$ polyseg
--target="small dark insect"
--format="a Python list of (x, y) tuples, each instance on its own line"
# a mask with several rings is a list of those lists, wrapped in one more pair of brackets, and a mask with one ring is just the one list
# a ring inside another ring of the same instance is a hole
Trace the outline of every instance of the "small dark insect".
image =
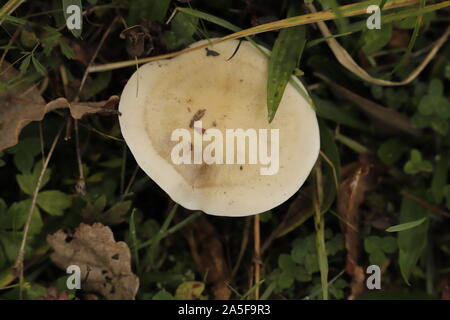
[(212, 50), (211, 50), (207, 48), (205, 48), (206, 52), (206, 56), (214, 56), (212, 57), (218, 56), (221, 54), (216, 51)]
[(206, 111), (206, 109), (200, 109), (194, 114), (190, 122), (189, 127), (192, 128), (193, 128), (194, 124), (194, 122), (200, 120), (204, 115)]

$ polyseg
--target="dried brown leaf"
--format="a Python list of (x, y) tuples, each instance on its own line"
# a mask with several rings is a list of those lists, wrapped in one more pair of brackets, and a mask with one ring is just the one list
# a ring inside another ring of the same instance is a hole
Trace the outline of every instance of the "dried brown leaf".
[(219, 234), (215, 227), (209, 223), (206, 217), (202, 216), (197, 220), (195, 224), (192, 224), (190, 230), (186, 233), (187, 239), (191, 249), (192, 255), (197, 266), (198, 271), (203, 274), (207, 274), (207, 281), (213, 284), (213, 290), (214, 298), (220, 300), (226, 300), (230, 298), (231, 292), (227, 285), (230, 281), (230, 271), (224, 257), (223, 246), (219, 238)]
[(61, 230), (47, 237), (47, 241), (55, 251), (51, 256), (52, 261), (59, 267), (65, 270), (70, 265), (76, 265), (80, 267), (82, 280), (82, 289), (88, 292), (96, 292), (108, 299), (115, 300), (130, 300), (134, 299), (139, 287), (139, 278), (131, 272), (131, 255), (130, 250), (125, 242), (115, 242), (113, 233), (110, 228), (99, 223), (89, 225), (81, 223), (73, 235), (69, 235)]
[(352, 278), (350, 299), (356, 298), (357, 296), (361, 295), (364, 290), (364, 273), (358, 262), (360, 244), (359, 225), (359, 208), (364, 200), (365, 192), (374, 189), (377, 183), (378, 169), (373, 162), (369, 159), (367, 155), (362, 155), (357, 166), (351, 165), (352, 169), (348, 171), (338, 191), (338, 212), (344, 222), (342, 225), (345, 247), (347, 252), (346, 261), (346, 271)]
[[(119, 101), (119, 97), (113, 95), (108, 101), (96, 102), (88, 102), (70, 103), (66, 98), (59, 98), (48, 103), (45, 102), (36, 87), (32, 87), (27, 89), (13, 89), (0, 91), (0, 101), (3, 101), (0, 105), (0, 151), (13, 146), (17, 143), (21, 130), (28, 124), (33, 121), (41, 121), (48, 112), (58, 109), (68, 108), (73, 118), (80, 119), (85, 115), (101, 113), (118, 114), (116, 109)], [(13, 68), (10, 64), (3, 62), (0, 72), (0, 82), (5, 82), (18, 74), (18, 71)]]

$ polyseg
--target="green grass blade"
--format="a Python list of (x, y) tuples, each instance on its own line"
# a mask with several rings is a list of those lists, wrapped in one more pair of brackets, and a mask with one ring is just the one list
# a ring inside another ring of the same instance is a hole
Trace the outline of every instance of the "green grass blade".
[(328, 300), (328, 271), (329, 271), (325, 240), (325, 230), (324, 215), (322, 215), (321, 206), (323, 199), (323, 188), (322, 173), (319, 165), (316, 165), (315, 172), (315, 189), (313, 193), (314, 219), (314, 223), (316, 235), (315, 239), (317, 255), (320, 273), (322, 292), (322, 300)]
[[(306, 42), (305, 27), (301, 26), (289, 28), (281, 30), (275, 42), (269, 62), (269, 68), (267, 90), (267, 103), (269, 124), (274, 118), (277, 110), (280, 103), (286, 87), (290, 79), (292, 73), (297, 66), (303, 51)], [(294, 9), (290, 9), (289, 16), (295, 15)]]
[(387, 232), (398, 232), (407, 230), (412, 229), (420, 225), (425, 222), (428, 218), (429, 217), (423, 217), (423, 218), (413, 221), (400, 224), (392, 226), (386, 229)]
[[(410, 55), (414, 46), (422, 24), (423, 16), (424, 15), (420, 15), (418, 16), (417, 16), (412, 36), (410, 40), (406, 51), (403, 55), (399, 62), (395, 67), (390, 73), (390, 75), (394, 74), (403, 64)], [(424, 8), (426, 4), (426, 0), (420, 0), (420, 9)]]
[(215, 24), (232, 31), (237, 32), (241, 30), (242, 29), (238, 27), (233, 24), (232, 24), (225, 20), (210, 14), (197, 10), (189, 8), (176, 7), (178, 8), (176, 10), (184, 13), (207, 21)]
[(134, 208), (131, 214), (129, 225), (131, 238), (132, 242), (134, 259), (135, 259), (136, 268), (138, 272), (139, 275), (141, 272), (139, 257), (137, 243), (136, 227), (135, 222), (135, 215), (136, 211)]

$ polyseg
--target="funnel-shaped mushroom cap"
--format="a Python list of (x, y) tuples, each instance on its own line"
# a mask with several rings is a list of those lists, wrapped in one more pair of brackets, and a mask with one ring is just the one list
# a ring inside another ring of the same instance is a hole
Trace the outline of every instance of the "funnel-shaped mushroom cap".
[[(260, 51), (247, 41), (243, 41), (234, 57), (230, 59), (240, 42), (234, 40), (220, 43), (209, 48), (186, 53), (172, 59), (148, 63), (139, 68), (129, 80), (122, 94), (120, 104), (120, 124), (123, 135), (138, 164), (173, 200), (188, 209), (201, 210), (209, 214), (225, 216), (243, 216), (261, 213), (273, 208), (289, 199), (301, 186), (309, 174), (318, 156), (320, 145), (318, 124), (314, 110), (294, 86), (288, 84), (274, 120), (268, 124), (267, 97), (268, 60)], [(302, 84), (295, 79), (297, 85), (303, 89)], [(201, 41), (192, 46), (205, 43)]]

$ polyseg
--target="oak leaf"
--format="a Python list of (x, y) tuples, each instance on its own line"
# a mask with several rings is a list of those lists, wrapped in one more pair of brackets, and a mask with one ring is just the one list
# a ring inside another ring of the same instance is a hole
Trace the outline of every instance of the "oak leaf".
[(81, 223), (74, 233), (70, 235), (61, 230), (47, 237), (47, 241), (54, 250), (51, 256), (51, 260), (59, 267), (65, 270), (70, 265), (78, 265), (81, 271), (81, 285), (83, 290), (87, 292), (95, 292), (100, 294), (107, 299), (114, 300), (134, 300), (136, 294), (139, 287), (139, 278), (132, 273), (131, 264), (131, 255), (130, 250), (125, 242), (116, 242), (113, 234), (110, 228), (99, 223), (89, 225)]

